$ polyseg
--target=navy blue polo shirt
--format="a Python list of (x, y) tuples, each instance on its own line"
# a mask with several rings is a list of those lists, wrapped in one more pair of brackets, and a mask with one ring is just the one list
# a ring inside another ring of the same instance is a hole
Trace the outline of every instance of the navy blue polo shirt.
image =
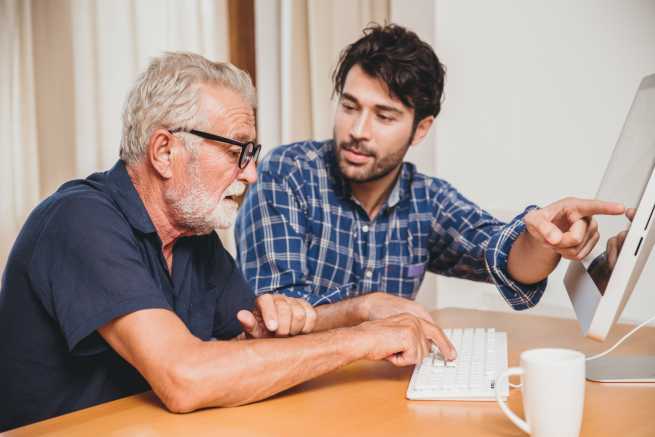
[(161, 248), (161, 242), (142, 202), (127, 173), (124, 163), (120, 160), (111, 170), (67, 183), (40, 204), (29, 216), (12, 249), (4, 272), (0, 294), (0, 431), (148, 390), (148, 383), (102, 339), (96, 330), (115, 318), (143, 309), (159, 308), (174, 311), (194, 335), (203, 340), (233, 338), (242, 331), (236, 315), (239, 310), (253, 308), (254, 295), (215, 233), (179, 239), (175, 244), (172, 274), (169, 274)]

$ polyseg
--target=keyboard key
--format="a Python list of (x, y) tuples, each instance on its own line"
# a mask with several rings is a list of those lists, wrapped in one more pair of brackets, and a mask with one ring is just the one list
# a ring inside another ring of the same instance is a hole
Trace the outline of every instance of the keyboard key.
[[(507, 368), (507, 344), (506, 333), (498, 332), (493, 328), (467, 328), (465, 329), (445, 329), (444, 331), (459, 353), (456, 361), (446, 361), (437, 348), (433, 345), (430, 355), (424, 359), (422, 363), (415, 367), (407, 392), (408, 399), (480, 400), (491, 401), (495, 399), (495, 376)], [(506, 380), (500, 386), (501, 397), (507, 397), (509, 390)]]

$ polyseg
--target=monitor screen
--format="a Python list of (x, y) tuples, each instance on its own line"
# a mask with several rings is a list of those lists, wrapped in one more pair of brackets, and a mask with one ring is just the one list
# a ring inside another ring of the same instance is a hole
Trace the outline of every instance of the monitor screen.
[[(598, 199), (623, 203), (628, 210), (627, 216), (595, 216), (599, 227), (600, 240), (591, 253), (583, 260), (583, 264), (602, 296), (605, 291), (623, 244), (624, 239), (630, 226), (629, 217), (637, 207), (655, 164), (655, 76), (650, 76), (642, 86), (636, 96), (617, 145), (614, 150), (597, 195)], [(649, 220), (655, 220), (651, 211)]]

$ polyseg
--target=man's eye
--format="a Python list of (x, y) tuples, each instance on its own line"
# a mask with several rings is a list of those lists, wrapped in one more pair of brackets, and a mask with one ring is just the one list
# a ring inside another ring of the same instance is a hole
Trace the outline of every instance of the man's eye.
[(393, 121), (394, 119), (393, 117), (387, 116), (383, 114), (377, 114), (378, 118), (382, 121), (387, 122)]
[(354, 105), (347, 103), (343, 102), (342, 105), (343, 109), (346, 111), (353, 111), (356, 109)]

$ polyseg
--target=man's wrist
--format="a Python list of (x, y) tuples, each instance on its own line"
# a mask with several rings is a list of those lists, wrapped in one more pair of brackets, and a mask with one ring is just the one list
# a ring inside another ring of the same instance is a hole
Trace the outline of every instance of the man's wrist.
[(369, 355), (371, 340), (369, 332), (364, 325), (360, 324), (355, 326), (340, 328), (337, 330), (342, 331), (340, 337), (344, 339), (347, 346), (343, 349), (347, 351), (349, 361), (354, 361), (367, 358)]
[(352, 304), (350, 309), (351, 311), (351, 319), (355, 324), (359, 324), (369, 320), (370, 310), (370, 294), (367, 294), (351, 299)]
[(321, 331), (357, 325), (368, 320), (369, 307), (367, 303), (368, 300), (365, 295), (352, 298), (346, 299), (333, 303), (319, 305), (315, 307), (317, 316), (317, 321), (315, 327), (315, 331)]
[(507, 271), (512, 279), (523, 284), (533, 284), (541, 281), (548, 276), (557, 265), (560, 259), (559, 254), (536, 239), (525, 229), (519, 236), (513, 244), (508, 257)]
[(561, 256), (552, 248), (545, 245), (540, 241), (536, 238), (531, 235), (526, 229), (522, 236), (518, 238), (525, 237), (525, 244), (528, 249), (525, 253), (532, 253), (539, 254), (541, 258), (544, 262), (550, 261), (554, 268), (560, 260)]

